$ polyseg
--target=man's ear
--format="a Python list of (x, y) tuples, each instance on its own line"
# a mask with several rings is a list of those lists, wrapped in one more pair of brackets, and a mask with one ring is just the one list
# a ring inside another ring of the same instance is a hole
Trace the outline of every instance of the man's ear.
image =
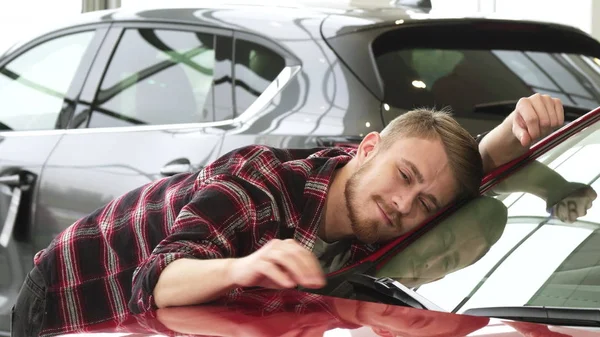
[(357, 157), (361, 165), (366, 161), (375, 155), (381, 144), (381, 135), (377, 132), (371, 132), (365, 136), (361, 142), (358, 147), (357, 153)]

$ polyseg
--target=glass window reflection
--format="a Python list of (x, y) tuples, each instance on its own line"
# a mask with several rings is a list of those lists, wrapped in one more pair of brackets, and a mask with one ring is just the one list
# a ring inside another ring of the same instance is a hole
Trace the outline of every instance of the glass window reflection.
[(525, 53), (521, 52), (497, 50), (492, 52), (499, 59), (515, 74), (519, 75), (524, 82), (533, 87), (537, 87), (543, 89), (557, 91), (560, 89), (541, 68)]
[(542, 69), (551, 76), (554, 82), (564, 91), (571, 94), (580, 96), (582, 97), (591, 98), (590, 94), (580, 82), (584, 79), (575, 77), (576, 73), (571, 65), (567, 64), (563, 58), (562, 60), (562, 55), (552, 55), (547, 53), (537, 52), (528, 52), (527, 55)]
[(78, 69), (84, 54), (95, 34), (94, 30), (60, 37), (42, 43), (23, 53), (0, 70), (0, 131), (10, 131), (43, 130), (54, 129), (59, 115), (67, 98), (67, 93)]
[(559, 98), (567, 108), (566, 121), (571, 121), (588, 111), (600, 106), (600, 62), (590, 61), (587, 56), (572, 54), (560, 54), (519, 50), (448, 49), (442, 48), (413, 48), (403, 47), (376, 56), (377, 69), (384, 85), (384, 101), (396, 109), (383, 112), (386, 123), (390, 121), (403, 111), (425, 106), (434, 107), (451, 107), (456, 117), (478, 119), (496, 119), (505, 117), (511, 112), (517, 100), (536, 93), (547, 94)]
[(236, 113), (241, 114), (253, 103), (276, 78), (285, 66), (285, 61), (282, 56), (267, 48), (258, 44), (240, 39), (235, 39), (235, 64), (234, 68), (235, 82), (235, 91)]
[(124, 31), (116, 51), (111, 61), (94, 104), (95, 108), (90, 121), (90, 127), (117, 127), (127, 125), (153, 125), (210, 122), (215, 120), (213, 109), (213, 72), (215, 64), (214, 35), (181, 31), (144, 29), (129, 29)]

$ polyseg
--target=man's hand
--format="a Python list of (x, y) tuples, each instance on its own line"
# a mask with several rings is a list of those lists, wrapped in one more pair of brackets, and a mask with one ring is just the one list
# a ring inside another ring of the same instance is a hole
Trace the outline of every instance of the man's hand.
[(560, 100), (547, 95), (535, 94), (529, 97), (520, 99), (517, 104), (514, 111), (498, 126), (488, 133), (482, 140), (479, 147), (483, 162), (485, 173), (488, 173), (495, 168), (515, 159), (525, 153), (533, 143), (548, 135), (562, 125), (564, 121), (564, 112), (562, 104)]
[(279, 289), (284, 288), (293, 288), (300, 285), (306, 288), (322, 288), (325, 284), (325, 278), (316, 257), (310, 252), (293, 240), (272, 240), (264, 246), (250, 255), (240, 258), (204, 259), (183, 258), (173, 261), (163, 270), (153, 291), (155, 301), (157, 308), (192, 305), (213, 301), (228, 292), (238, 287), (252, 287), (256, 286)]
[(551, 210), (554, 215), (562, 221), (566, 223), (573, 223), (580, 217), (585, 216), (587, 212), (592, 206), (593, 201), (597, 198), (597, 194), (590, 186), (576, 183), (571, 183), (575, 187), (581, 186), (553, 206)]
[(528, 147), (536, 141), (548, 135), (563, 124), (564, 120), (564, 111), (560, 99), (552, 97), (548, 95), (535, 94), (527, 98), (523, 98), (518, 101), (516, 108), (507, 119), (512, 125), (512, 135), (517, 138), (523, 147)]
[(230, 267), (230, 271), (229, 276), (232, 283), (240, 287), (249, 287), (258, 286), (268, 288), (280, 289), (285, 288), (293, 288), (299, 285), (308, 288), (322, 288), (325, 284), (325, 278), (317, 258), (309, 251), (292, 239), (286, 240), (272, 240), (255, 252), (245, 257), (232, 260)]

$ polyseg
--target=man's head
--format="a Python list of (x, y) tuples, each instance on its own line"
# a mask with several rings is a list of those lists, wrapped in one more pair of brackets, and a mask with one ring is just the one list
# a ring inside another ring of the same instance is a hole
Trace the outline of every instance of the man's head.
[(356, 158), (356, 169), (346, 183), (345, 191), (346, 203), (353, 230), (358, 239), (367, 243), (390, 240), (412, 230), (422, 222), (442, 208), (459, 198), (468, 198), (478, 195), (479, 186), (483, 175), (483, 167), (477, 144), (471, 135), (452, 118), (448, 112), (420, 109), (403, 114), (391, 122), (380, 134), (375, 132), (368, 134), (359, 145)]

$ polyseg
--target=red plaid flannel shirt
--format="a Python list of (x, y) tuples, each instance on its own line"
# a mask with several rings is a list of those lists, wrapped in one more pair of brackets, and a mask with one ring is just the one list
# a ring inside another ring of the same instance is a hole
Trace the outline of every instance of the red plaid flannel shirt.
[[(35, 263), (45, 276), (47, 287), (46, 316), (42, 336), (82, 329), (89, 325), (110, 320), (119, 322), (133, 313), (143, 313), (155, 309), (152, 292), (162, 270), (170, 263), (179, 258), (213, 259), (245, 256), (255, 251), (272, 239), (292, 237), (309, 250), (313, 249), (319, 222), (330, 180), (335, 169), (347, 163), (355, 153), (354, 149), (341, 148), (284, 150), (260, 146), (248, 146), (226, 154), (199, 172), (178, 175), (153, 182), (130, 192), (110, 202), (90, 215), (79, 220), (56, 237), (48, 247), (36, 254)], [(367, 256), (375, 247), (355, 242), (352, 246), (349, 264)], [(235, 289), (225, 297), (237, 297), (242, 289)]]

